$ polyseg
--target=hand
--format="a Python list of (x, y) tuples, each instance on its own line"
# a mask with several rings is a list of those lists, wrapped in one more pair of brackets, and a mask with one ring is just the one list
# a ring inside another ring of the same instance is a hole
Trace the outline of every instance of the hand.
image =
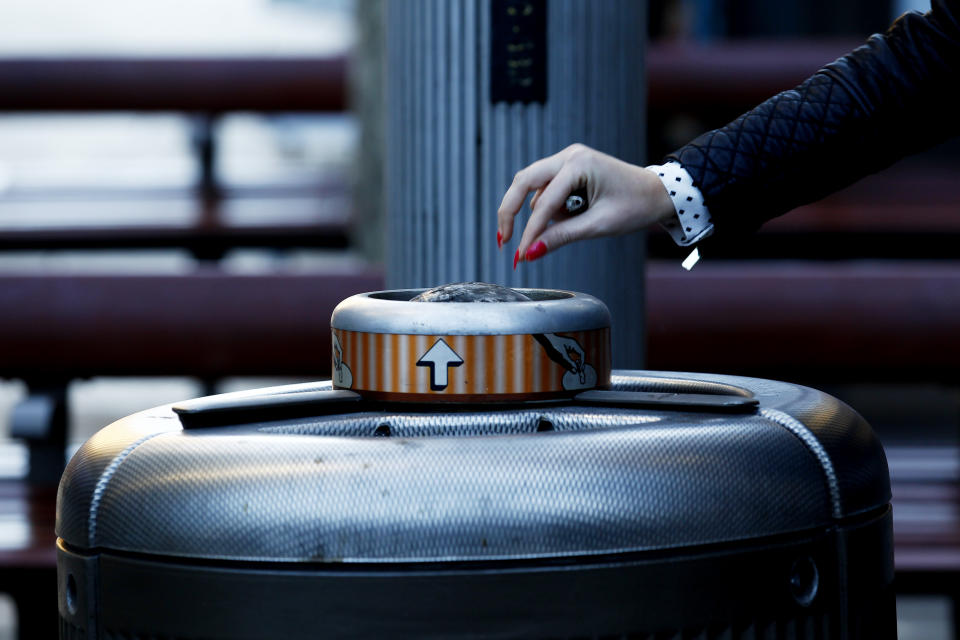
[[(498, 242), (508, 242), (513, 234), (514, 220), (530, 191), (536, 191), (530, 205), (532, 212), (523, 232), (514, 260), (514, 268), (519, 260), (532, 260), (573, 241), (596, 237), (629, 233), (669, 219), (675, 212), (672, 202), (659, 178), (654, 172), (622, 161), (580, 144), (574, 144), (554, 155), (537, 161), (517, 173), (498, 210)], [(589, 207), (584, 213), (570, 216), (565, 207), (566, 198), (578, 188), (586, 188)]]
[(542, 334), (554, 351), (553, 353), (548, 352), (548, 356), (552, 359), (561, 361), (561, 363), (568, 371), (578, 374), (583, 371), (585, 363), (585, 354), (582, 348), (575, 339), (550, 333)]

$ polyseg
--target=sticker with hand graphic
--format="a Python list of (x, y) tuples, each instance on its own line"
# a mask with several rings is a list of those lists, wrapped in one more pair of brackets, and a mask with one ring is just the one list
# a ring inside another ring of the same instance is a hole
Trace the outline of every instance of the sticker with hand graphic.
[(351, 370), (343, 360), (343, 348), (335, 331), (333, 334), (333, 382), (336, 387), (350, 389), (353, 384), (353, 378)]
[(548, 357), (566, 370), (562, 380), (562, 385), (565, 390), (573, 390), (595, 387), (597, 382), (597, 375), (594, 367), (587, 363), (585, 353), (580, 344), (574, 338), (549, 333), (547, 334), (537, 334), (533, 336), (544, 349)]

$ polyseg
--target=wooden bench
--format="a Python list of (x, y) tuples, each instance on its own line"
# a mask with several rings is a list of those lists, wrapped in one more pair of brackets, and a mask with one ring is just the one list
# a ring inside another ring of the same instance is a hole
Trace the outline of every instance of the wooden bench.
[(893, 482), (893, 496), (896, 586), (898, 593), (947, 596), (951, 600), (953, 611), (953, 638), (960, 638), (960, 499), (960, 447), (924, 447), (892, 446), (886, 448)]
[[(178, 275), (0, 275), (0, 376), (25, 379), (30, 394), (13, 412), (12, 431), (30, 445), (30, 474), (26, 480), (0, 480), (0, 590), (13, 596), (19, 613), (19, 636), (28, 639), (56, 637), (54, 523), (55, 490), (67, 437), (66, 384), (73, 379), (99, 375), (186, 375), (208, 380), (242, 374), (326, 377), (330, 369), (329, 317), (335, 304), (352, 293), (382, 288), (382, 274), (349, 264), (314, 275), (235, 275), (208, 262), (209, 267)], [(345, 111), (347, 62), (343, 54), (330, 57), (74, 58), (18, 58), (0, 60), (0, 112), (93, 112), (102, 111), (179, 112), (190, 118), (201, 175), (194, 189), (179, 193), (120, 193), (132, 214), (124, 224), (28, 224), (35, 202), (19, 202), (16, 225), (0, 229), (0, 250), (183, 248), (202, 259), (216, 259), (235, 246), (341, 248), (348, 246), (351, 214), (346, 183), (320, 184), (316, 193), (226, 190), (217, 182), (215, 123), (225, 113), (241, 111), (268, 113)], [(235, 221), (230, 211), (240, 205), (265, 210), (262, 223)], [(157, 207), (183, 209), (177, 223), (157, 225), (149, 211)], [(92, 203), (115, 192), (73, 194)], [(293, 207), (291, 197), (316, 203), (312, 208)]]
[(343, 111), (346, 107), (346, 56), (338, 55), (332, 57), (308, 56), (246, 57), (238, 56), (172, 57), (50, 57), (0, 59), (0, 87), (13, 87), (17, 89), (0, 92), (0, 111), (131, 111), (201, 113), (222, 113), (234, 111), (295, 112)]
[(0, 583), (0, 592), (10, 595), (16, 607), (18, 636), (21, 640), (57, 638), (56, 579), (56, 559), (54, 526), (55, 514), (56, 488), (31, 485), (20, 480), (0, 480)]
[(14, 410), (13, 432), (33, 443), (31, 481), (45, 483), (55, 482), (60, 473), (35, 456), (60, 456), (66, 443), (63, 391), (70, 380), (99, 375), (187, 375), (208, 380), (240, 375), (285, 375), (319, 377), (330, 374), (329, 317), (336, 304), (354, 293), (382, 288), (382, 274), (346, 267), (316, 275), (235, 275), (213, 267), (182, 275), (70, 275), (0, 276), (0, 361), (0, 376), (25, 379), (37, 406), (19, 418)]
[(683, 42), (653, 42), (648, 45), (646, 59), (648, 91), (648, 109), (655, 112), (696, 114), (713, 113), (715, 118), (722, 118), (731, 110), (738, 113), (785, 89), (795, 86), (826, 64), (847, 53), (863, 42), (852, 39), (773, 41), (760, 38), (700, 45)]
[(56, 638), (56, 566), (54, 524), (56, 489), (66, 444), (65, 384), (72, 379), (98, 375), (187, 375), (211, 379), (244, 374), (304, 376), (319, 379), (329, 377), (331, 366), (330, 312), (348, 295), (382, 288), (382, 273), (350, 267), (313, 275), (235, 275), (213, 267), (182, 275), (66, 275), (0, 276), (0, 376), (22, 378), (29, 384), (28, 411), (14, 412), (13, 430), (30, 444), (30, 475), (28, 480), (1, 480), (0, 489), (0, 591), (12, 595), (18, 611), (20, 639)]
[(688, 273), (676, 262), (651, 261), (647, 272), (648, 365), (653, 368), (734, 373), (826, 382), (845, 380), (873, 381), (955, 381), (960, 351), (960, 262), (853, 261), (845, 262), (732, 261), (705, 261)]
[(896, 560), (898, 576), (898, 588), (903, 591), (924, 593), (939, 592), (950, 594), (956, 601), (960, 595), (960, 583), (955, 579), (960, 571), (960, 461), (960, 448), (955, 446), (938, 448), (901, 446), (887, 447), (887, 455), (892, 477), (896, 479), (894, 487), (894, 526), (897, 549)]
[[(347, 184), (322, 185), (319, 193), (299, 194), (330, 205), (286, 221), (285, 209), (290, 209), (289, 193), (278, 193), (268, 190), (224, 190), (217, 181), (215, 124), (225, 113), (245, 111), (264, 113), (308, 112), (313, 113), (343, 112), (347, 104), (347, 60), (343, 54), (328, 57), (314, 56), (244, 58), (240, 57), (30, 58), (0, 59), (0, 112), (62, 112), (85, 113), (102, 111), (179, 112), (191, 118), (194, 128), (194, 150), (199, 160), (200, 176), (193, 193), (125, 194), (130, 213), (157, 207), (158, 199), (194, 197), (186, 221), (168, 225), (144, 224), (132, 214), (130, 222), (105, 225), (65, 224), (58, 227), (25, 224), (29, 211), (12, 227), (0, 227), (0, 250), (45, 249), (129, 249), (167, 247), (185, 248), (201, 259), (219, 259), (228, 249), (240, 246), (342, 248), (348, 245), (350, 206), (344, 202)], [(244, 201), (263, 210), (269, 223), (245, 224), (231, 221), (229, 211), (233, 202)], [(115, 192), (76, 194), (78, 198), (114, 198), (111, 206), (116, 208)], [(183, 202), (174, 202), (167, 206), (183, 208)]]
[[(652, 261), (647, 272), (648, 363), (651, 368), (719, 372), (787, 379), (816, 386), (847, 382), (956, 384), (960, 345), (960, 262), (865, 261), (841, 262), (735, 261), (704, 261), (688, 274), (674, 261)], [(954, 633), (960, 639), (960, 450), (957, 446), (898, 444), (887, 447), (893, 489), (896, 583), (899, 593), (947, 595), (954, 602)]]
[(277, 189), (233, 189), (207, 201), (188, 190), (125, 193), (87, 192), (73, 195), (70, 200), (31, 198), (4, 201), (0, 221), (0, 252), (20, 251), (182, 249), (199, 258), (219, 258), (232, 249), (243, 247), (282, 249), (292, 248), (343, 249), (349, 246), (352, 214), (352, 198), (345, 178), (335, 176), (316, 188), (296, 190), (292, 193)]

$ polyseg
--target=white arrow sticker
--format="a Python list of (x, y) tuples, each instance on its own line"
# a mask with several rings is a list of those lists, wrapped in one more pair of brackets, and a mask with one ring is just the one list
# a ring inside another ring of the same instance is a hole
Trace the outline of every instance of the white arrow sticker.
[(462, 365), (464, 360), (442, 339), (438, 339), (434, 344), (417, 362), (415, 366), (429, 366), (431, 373), (431, 390), (438, 391), (445, 389), (448, 385), (448, 367)]

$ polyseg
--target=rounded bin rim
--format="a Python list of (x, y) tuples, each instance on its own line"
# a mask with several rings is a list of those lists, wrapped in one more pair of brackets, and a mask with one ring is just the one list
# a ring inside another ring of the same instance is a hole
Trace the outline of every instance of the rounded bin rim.
[[(518, 288), (514, 289), (535, 299), (528, 301), (519, 301), (488, 303), (470, 302), (414, 302), (409, 299), (429, 289), (423, 288), (375, 291), (357, 294), (342, 301), (334, 310), (331, 317), (331, 329), (373, 333), (419, 335), (510, 335), (592, 330), (611, 327), (611, 314), (603, 302), (588, 294), (561, 290)], [(543, 294), (557, 294), (556, 298), (545, 298)], [(390, 299), (395, 296), (408, 299)]]

